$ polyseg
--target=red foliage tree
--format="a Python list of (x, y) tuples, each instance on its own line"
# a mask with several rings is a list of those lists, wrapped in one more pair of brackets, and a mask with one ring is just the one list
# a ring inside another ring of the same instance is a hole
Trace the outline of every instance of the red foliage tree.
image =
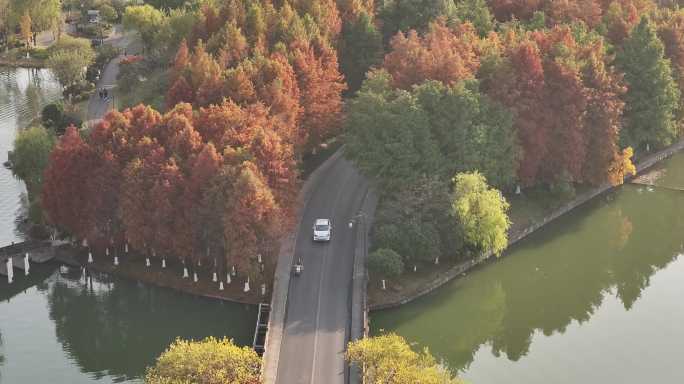
[(547, 21), (550, 25), (558, 25), (577, 21), (581, 21), (593, 29), (601, 23), (603, 14), (603, 10), (599, 0), (555, 0), (546, 2), (545, 12)]
[(195, 93), (195, 104), (203, 106), (220, 102), (222, 98), (222, 70), (219, 64), (205, 49), (204, 45), (201, 40), (196, 46), (191, 57), (188, 72), (188, 81)]
[(182, 75), (186, 68), (189, 62), (190, 57), (189, 50), (186, 39), (183, 39), (176, 54), (173, 62), (170, 74), (170, 79), (172, 82)]
[(126, 237), (133, 247), (139, 250), (145, 250), (152, 249), (158, 251), (168, 250), (169, 246), (161, 242), (159, 223), (155, 220), (154, 213), (150, 204), (158, 198), (151, 193), (158, 171), (165, 162), (167, 157), (164, 149), (153, 139), (146, 137), (136, 144), (135, 149), (138, 154), (127, 164), (123, 172), (123, 178), (120, 208), (120, 215), (126, 231)]
[(620, 98), (624, 89), (620, 77), (614, 71), (606, 69), (607, 56), (601, 39), (588, 40), (585, 45), (578, 45), (569, 27), (556, 27), (547, 31), (538, 31), (519, 36), (509, 37), (504, 53), (504, 59), (491, 76), (483, 81), (483, 86), (490, 95), (515, 111), (515, 123), (523, 154), (518, 171), (521, 182), (527, 186), (538, 182), (551, 183), (560, 181), (601, 183), (610, 180), (619, 169), (616, 164), (623, 161), (618, 144), (621, 112), (624, 106)]
[(223, 191), (229, 191), (229, 196), (224, 200), (223, 221), (232, 225), (225, 227), (224, 235), (227, 262), (242, 270), (249, 269), (249, 259), (255, 257), (257, 253), (261, 253), (273, 237), (280, 233), (279, 225), (280, 212), (277, 204), (258, 169), (253, 163), (245, 162), (238, 166), (222, 172), (218, 178), (226, 178), (225, 183), (231, 186), (223, 185)]
[(253, 60), (244, 60), (239, 67), (228, 72), (224, 90), (226, 97), (244, 106), (258, 102), (262, 103), (269, 108), (269, 113), (280, 121), (276, 126), (278, 132), (287, 142), (299, 145), (303, 136), (300, 132), (299, 122), (301, 111), (299, 99), (300, 93), (295, 72), (284, 56), (280, 54), (275, 54), (270, 58), (258, 57)]
[(548, 127), (549, 138), (548, 143), (548, 152), (540, 170), (544, 181), (566, 180), (571, 181), (581, 181), (586, 149), (584, 116), (587, 104), (583, 84), (577, 69), (555, 60), (546, 61), (545, 75), (546, 111), (553, 112), (549, 114)]
[(185, 78), (181, 76), (177, 78), (177, 79), (169, 89), (167, 93), (165, 101), (167, 110), (173, 108), (176, 104), (183, 103), (194, 103), (196, 99), (194, 90), (188, 83)]
[(301, 122), (302, 127), (301, 131), (306, 136), (301, 139), (307, 149), (315, 148), (327, 139), (338, 133), (341, 127), (343, 106), (341, 94), (347, 88), (338, 69), (338, 64), (336, 52), (321, 42), (314, 47), (304, 43), (295, 45), (293, 55), (294, 68), (298, 80), (299, 88), (306, 91), (301, 94), (301, 104), (303, 111)]
[(191, 105), (185, 103), (176, 105), (174, 109), (166, 113), (162, 119), (160, 132), (158, 137), (169, 156), (176, 159), (183, 164), (189, 164), (193, 158), (199, 151), (202, 145), (201, 136), (195, 129), (193, 123), (193, 113)]
[(216, 236), (216, 229), (217, 225), (211, 222), (211, 215), (215, 207), (211, 206), (204, 197), (205, 191), (207, 191), (222, 166), (223, 160), (212, 143), (204, 144), (204, 145), (192, 164), (184, 187), (182, 199), (179, 206), (186, 214), (187, 223), (183, 220), (178, 221), (178, 224), (187, 224), (187, 228), (191, 231), (189, 240), (193, 250), (207, 250), (208, 255), (212, 246), (216, 252), (218, 248), (217, 243), (222, 245), (221, 236)]
[(642, 15), (646, 14), (655, 8), (654, 2), (650, 0), (603, 0), (604, 22), (606, 25), (608, 40), (617, 45), (621, 44), (624, 39), (629, 35), (632, 29), (639, 21)]
[(393, 83), (396, 87), (407, 89), (428, 79), (441, 81), (446, 84), (454, 84), (459, 81), (473, 77), (479, 66), (479, 61), (476, 51), (478, 39), (475, 29), (470, 23), (461, 24), (453, 30), (446, 26), (443, 20), (430, 25), (430, 30), (424, 37), (420, 37), (414, 29), (405, 34), (400, 31), (391, 41), (391, 52), (385, 56), (384, 67), (392, 75)]
[(516, 114), (516, 120), (515, 125), (523, 152), (518, 171), (519, 177), (522, 183), (528, 185), (535, 183), (540, 166), (548, 151), (548, 141), (549, 133), (545, 120), (548, 116), (542, 105), (545, 76), (542, 61), (542, 54), (536, 44), (531, 41), (523, 41), (519, 45), (507, 48), (508, 61), (501, 67), (485, 85), (490, 95), (512, 109)]
[(587, 158), (584, 172), (586, 180), (593, 184), (598, 184), (608, 181), (615, 184), (619, 181), (621, 183), (624, 176), (624, 160), (618, 144), (622, 113), (625, 105), (620, 97), (627, 91), (622, 82), (622, 76), (616, 73), (613, 68), (607, 68), (604, 59), (605, 51), (602, 43), (596, 43), (586, 48), (586, 55), (588, 64), (585, 75), (588, 86), (588, 101), (586, 122), (587, 148)]
[(58, 142), (50, 156), (50, 162), (45, 171), (41, 201), (49, 222), (58, 227), (82, 238), (89, 237), (89, 224), (86, 218), (86, 207), (84, 203), (89, 200), (89, 192), (82, 187), (90, 166), (95, 158), (95, 154), (88, 144), (83, 141), (75, 127), (70, 126)]

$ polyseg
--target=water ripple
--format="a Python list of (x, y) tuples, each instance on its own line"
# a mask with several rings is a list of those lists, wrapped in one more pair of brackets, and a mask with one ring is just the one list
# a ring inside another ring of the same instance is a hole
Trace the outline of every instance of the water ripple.
[[(35, 118), (39, 116), (42, 107), (61, 98), (60, 88), (47, 70), (23, 69), (12, 69), (0, 67), (0, 162), (6, 162), (8, 151), (11, 151), (18, 129), (24, 128)], [(22, 235), (16, 228), (16, 223), (25, 210), (25, 188), (22, 182), (14, 178), (10, 170), (0, 166), (0, 246), (22, 240)]]

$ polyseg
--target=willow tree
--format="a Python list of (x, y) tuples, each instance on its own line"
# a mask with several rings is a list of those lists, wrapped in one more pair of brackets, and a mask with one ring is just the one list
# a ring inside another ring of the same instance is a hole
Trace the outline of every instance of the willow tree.
[(484, 177), (477, 172), (472, 173), (462, 173), (455, 176), (453, 181), (454, 183), (452, 209), (451, 213), (458, 221), (466, 244), (485, 252), (491, 252), (498, 255), (507, 247), (508, 240), (507, 233), (510, 226), (510, 221), (507, 215), (509, 204), (499, 191), (488, 186)]

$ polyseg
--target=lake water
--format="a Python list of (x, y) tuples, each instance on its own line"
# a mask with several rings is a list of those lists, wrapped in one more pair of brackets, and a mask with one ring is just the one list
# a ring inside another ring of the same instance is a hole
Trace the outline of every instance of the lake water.
[(53, 265), (34, 266), (29, 277), (17, 276), (12, 286), (0, 278), (0, 360), (0, 384), (52, 383), (57, 384), (101, 383), (138, 383), (145, 370), (176, 337), (196, 340), (211, 336), (233, 338), (239, 345), (251, 345), (257, 313), (255, 307), (195, 297), (170, 290), (101, 275), (86, 283), (79, 271)]
[[(472, 384), (524, 383), (528, 384), (627, 383), (684, 383), (682, 344), (684, 336), (684, 193), (659, 187), (626, 185), (613, 193), (603, 196), (553, 223), (511, 249), (506, 256), (450, 283), (435, 293), (403, 307), (371, 314), (372, 334), (390, 330), (401, 334), (418, 347), (425, 346)], [(684, 155), (679, 154), (666, 163), (664, 176), (657, 184), (675, 188), (684, 188)]]
[[(47, 70), (5, 68), (0, 66), (0, 163), (4, 163), (7, 159), (8, 151), (12, 150), (14, 140), (19, 129), (24, 128), (35, 118), (39, 116), (43, 106), (61, 99), (61, 92), (59, 84), (55, 81)], [(17, 221), (21, 219), (26, 209), (25, 196), (25, 188), (22, 182), (13, 177), (11, 171), (0, 165), (0, 246), (15, 242), (21, 241), (23, 236), (17, 225)]]
[[(147, 365), (153, 364), (155, 359), (175, 338), (200, 339), (209, 336), (233, 338), (239, 345), (251, 345), (257, 313), (254, 307), (189, 296), (178, 292), (105, 276), (98, 276), (87, 282), (81, 278), (80, 272), (52, 264), (32, 267), (29, 277), (15, 269), (15, 282), (9, 286), (4, 276), (0, 276), (0, 384), (24, 384), (139, 383)], [(59, 86), (46, 70), (0, 69), (0, 163), (5, 161), (17, 132), (39, 114), (43, 106), (60, 98)], [(0, 246), (23, 239), (18, 223), (25, 209), (25, 187), (6, 169), (0, 166)]]

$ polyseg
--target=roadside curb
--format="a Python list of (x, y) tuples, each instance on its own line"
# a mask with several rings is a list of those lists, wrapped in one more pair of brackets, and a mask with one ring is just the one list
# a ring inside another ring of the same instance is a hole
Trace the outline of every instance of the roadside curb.
[[(370, 305), (368, 311), (376, 311), (398, 307), (413, 301), (428, 294), (461, 275), (469, 271), (475, 267), (491, 261), (491, 252), (480, 256), (474, 259), (457, 264), (446, 271), (438, 275), (437, 278), (429, 283), (417, 292), (401, 298), (385, 303)], [(560, 217), (600, 195), (612, 190), (619, 186), (615, 186), (608, 183), (603, 184), (582, 194), (571, 202), (552, 212), (541, 221), (533, 224), (509, 239), (507, 248), (515, 244)], [(636, 165), (637, 172), (635, 176), (631, 176), (625, 179), (625, 183), (631, 180), (642, 172), (645, 171), (676, 153), (684, 149), (684, 138), (678, 142), (662, 150), (651, 155), (644, 159)]]
[[(362, 339), (368, 336), (369, 329), (367, 293), (368, 277), (366, 261), (370, 244), (369, 239), (370, 230), (372, 226), (374, 214), (378, 203), (378, 197), (376, 192), (370, 184), (366, 190), (361, 206), (360, 211), (364, 216), (363, 225), (357, 225), (357, 233), (352, 280), (350, 341), (354, 341)], [(361, 371), (359, 366), (351, 365), (349, 371), (349, 384), (358, 384), (362, 382)]]
[(313, 189), (325, 171), (341, 158), (345, 146), (341, 146), (334, 154), (310, 174), (309, 178), (304, 182), (298, 198), (297, 224), (289, 235), (282, 239), (274, 279), (271, 302), (271, 309), (265, 343), (265, 349), (262, 368), (262, 377), (264, 384), (275, 384), (280, 352), (286, 315), (288, 293), (290, 284), (291, 270), (293, 264), (294, 252), (296, 248), (296, 240), (306, 206), (312, 195)]

